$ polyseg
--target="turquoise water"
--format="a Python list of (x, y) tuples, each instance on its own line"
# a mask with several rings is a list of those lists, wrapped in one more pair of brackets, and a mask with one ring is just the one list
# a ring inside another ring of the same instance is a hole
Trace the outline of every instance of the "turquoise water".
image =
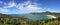
[(51, 18), (46, 15), (41, 14), (39, 15), (27, 14), (29, 15), (25, 15), (25, 17), (33, 20), (38, 20), (45, 19), (49, 19)]
[(21, 14), (23, 15), (17, 14), (19, 15), (12, 15), (15, 16), (21, 16), (27, 18), (34, 20), (40, 20), (47, 19), (51, 19), (51, 17), (44, 14)]

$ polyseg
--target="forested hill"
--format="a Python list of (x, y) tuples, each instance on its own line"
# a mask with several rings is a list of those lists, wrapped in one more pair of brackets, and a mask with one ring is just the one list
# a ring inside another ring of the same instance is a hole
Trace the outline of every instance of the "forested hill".
[[(41, 21), (41, 20), (36, 20), (36, 21), (33, 21), (33, 20), (27, 18), (24, 18), (24, 17), (18, 17), (16, 16), (16, 17), (5, 14), (0, 14), (0, 25), (60, 25), (60, 18), (59, 18), (60, 17), (60, 14), (59, 13), (50, 13), (50, 14), (55, 16), (58, 17), (58, 19), (55, 20), (44, 20), (44, 21), (43, 20)], [(34, 13), (35, 15), (36, 13)], [(51, 23), (51, 22), (53, 22)], [(48, 14), (49, 14), (49, 13)], [(58, 20), (59, 19), (59, 20)]]
[(53, 15), (57, 17), (60, 17), (60, 13), (52, 12), (47, 11), (45, 12), (40, 12), (42, 13), (37, 12), (33, 12), (29, 14), (35, 14), (33, 15), (38, 14), (36, 15), (42, 14), (49, 15)]
[(26, 25), (24, 24), (29, 25), (26, 23), (30, 23), (28, 22), (32, 23), (32, 20), (22, 17), (15, 17), (8, 15), (4, 14), (0, 14), (0, 25)]
[(0, 14), (0, 17), (11, 17), (11, 16), (4, 14)]

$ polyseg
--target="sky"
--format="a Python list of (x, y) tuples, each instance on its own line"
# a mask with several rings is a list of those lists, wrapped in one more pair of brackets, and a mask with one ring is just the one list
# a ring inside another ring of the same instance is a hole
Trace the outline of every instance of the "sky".
[(5, 14), (22, 14), (34, 12), (44, 12), (48, 11), (53, 12), (60, 12), (60, 0), (0, 0), (0, 13)]

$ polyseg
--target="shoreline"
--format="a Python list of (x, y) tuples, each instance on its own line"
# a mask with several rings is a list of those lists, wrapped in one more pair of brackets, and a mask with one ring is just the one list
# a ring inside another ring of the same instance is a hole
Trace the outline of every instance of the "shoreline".
[(52, 19), (53, 18), (55, 19), (58, 18), (52, 15), (46, 15), (49, 17)]

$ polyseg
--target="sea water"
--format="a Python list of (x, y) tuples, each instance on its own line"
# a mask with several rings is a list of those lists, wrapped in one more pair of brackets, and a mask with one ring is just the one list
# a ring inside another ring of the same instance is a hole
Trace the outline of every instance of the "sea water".
[(35, 14), (37, 15), (29, 14), (27, 15), (25, 15), (25, 17), (33, 20), (37, 20), (46, 19), (50, 19), (52, 17), (42, 14), (39, 15)]

